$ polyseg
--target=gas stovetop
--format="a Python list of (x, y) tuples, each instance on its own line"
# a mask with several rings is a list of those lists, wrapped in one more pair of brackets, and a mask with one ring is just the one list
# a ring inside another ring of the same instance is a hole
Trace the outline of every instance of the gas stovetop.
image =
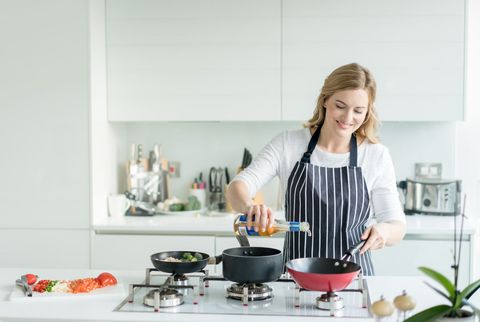
[(126, 312), (179, 313), (238, 315), (303, 316), (361, 317), (365, 318), (371, 316), (368, 310), (368, 293), (365, 281), (361, 276), (357, 279), (345, 290), (335, 293), (325, 293), (300, 289), (295, 282), (287, 277), (283, 277), (277, 281), (264, 284), (256, 284), (240, 285), (226, 280), (220, 276), (209, 276), (207, 270), (190, 274), (174, 276), (149, 268), (146, 272), (146, 279), (141, 284), (131, 284), (129, 288), (129, 295), (113, 311)]

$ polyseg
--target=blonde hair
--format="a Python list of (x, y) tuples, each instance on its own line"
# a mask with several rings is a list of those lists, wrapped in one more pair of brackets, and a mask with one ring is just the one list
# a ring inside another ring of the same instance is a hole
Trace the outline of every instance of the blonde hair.
[(326, 100), (338, 91), (356, 89), (363, 89), (368, 93), (369, 101), (367, 111), (364, 123), (359, 127), (355, 133), (357, 137), (362, 141), (366, 139), (371, 143), (378, 143), (377, 130), (379, 125), (379, 121), (374, 104), (376, 93), (376, 84), (373, 76), (368, 69), (356, 63), (351, 63), (337, 68), (325, 79), (324, 84), (321, 90), (313, 116), (303, 126), (307, 128), (315, 128), (323, 125), (325, 114), (324, 104)]

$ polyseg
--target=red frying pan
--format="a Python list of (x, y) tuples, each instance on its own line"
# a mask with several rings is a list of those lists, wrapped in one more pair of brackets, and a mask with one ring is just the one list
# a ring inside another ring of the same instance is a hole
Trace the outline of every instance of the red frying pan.
[(361, 269), (361, 266), (353, 262), (348, 261), (363, 245), (365, 241), (361, 241), (345, 252), (341, 259), (321, 258), (316, 257), (310, 258), (300, 258), (291, 260), (286, 263), (287, 270), (298, 285), (305, 289), (314, 291), (333, 292), (346, 288), (359, 273)]

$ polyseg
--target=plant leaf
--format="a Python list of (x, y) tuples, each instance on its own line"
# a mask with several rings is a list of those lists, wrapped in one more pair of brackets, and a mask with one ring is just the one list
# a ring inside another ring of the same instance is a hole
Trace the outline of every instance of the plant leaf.
[(452, 309), (451, 308), (451, 307), (447, 305), (439, 305), (427, 309), (416, 314), (405, 320), (404, 322), (426, 322), (433, 321), (437, 318), (443, 316)]
[(419, 267), (418, 269), (428, 276), (440, 283), (446, 290), (452, 302), (454, 301), (456, 293), (454, 285), (452, 284), (450, 280), (440, 273), (432, 269), (425, 267)]
[(472, 308), (474, 312), (477, 317), (480, 317), (480, 309), (479, 309), (472, 304), (468, 301), (465, 299), (463, 299), (462, 302), (463, 305), (466, 305)]
[(469, 299), (480, 287), (480, 280), (476, 280), (478, 281), (474, 282), (466, 287), (463, 291), (458, 294), (455, 305), (456, 308), (460, 308), (464, 303), (463, 302)]
[(480, 280), (478, 280), (474, 282), (466, 287), (465, 288), (460, 294), (459, 297), (469, 299), (480, 287)]
[(452, 299), (446, 294), (437, 288), (433, 286), (427, 282), (424, 282), (424, 283), (435, 291), (439, 294), (444, 297), (451, 302), (452, 302)]

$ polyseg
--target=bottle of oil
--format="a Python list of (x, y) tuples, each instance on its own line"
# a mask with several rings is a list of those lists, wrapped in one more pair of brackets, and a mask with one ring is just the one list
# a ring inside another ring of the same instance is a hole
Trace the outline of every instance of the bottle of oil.
[(282, 220), (276, 219), (272, 227), (268, 228), (264, 231), (259, 230), (258, 232), (255, 231), (253, 225), (251, 228), (247, 228), (247, 215), (238, 215), (234, 221), (234, 231), (236, 235), (251, 236), (271, 236), (280, 232), (297, 231), (305, 232), (309, 235), (311, 235), (309, 222), (290, 222)]

